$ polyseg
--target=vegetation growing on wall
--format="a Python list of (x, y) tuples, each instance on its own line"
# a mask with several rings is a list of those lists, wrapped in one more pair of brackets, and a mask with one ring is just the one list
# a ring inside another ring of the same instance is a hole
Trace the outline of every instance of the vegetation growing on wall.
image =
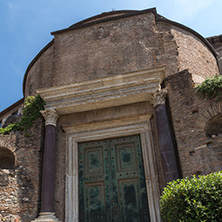
[(0, 128), (0, 134), (7, 134), (11, 132), (12, 131), (17, 131), (15, 130), (23, 131), (27, 132), (27, 131), (32, 125), (35, 120), (41, 115), (39, 111), (44, 109), (44, 104), (45, 104), (41, 97), (38, 95), (36, 96), (30, 96), (25, 99), (23, 110), (23, 114), (20, 121), (17, 123), (11, 124), (4, 128)]
[(211, 99), (215, 98), (219, 99), (221, 97), (222, 93), (222, 76), (220, 75), (215, 75), (214, 77), (208, 78), (203, 82), (196, 87), (197, 88), (197, 92), (199, 92), (204, 98)]
[(165, 222), (189, 222), (193, 221), (198, 222), (198, 221), (205, 222), (209, 221), (214, 222), (222, 221), (222, 171), (203, 176), (183, 179), (179, 179), (175, 181), (169, 183), (167, 187), (164, 190), (160, 200), (162, 221)]

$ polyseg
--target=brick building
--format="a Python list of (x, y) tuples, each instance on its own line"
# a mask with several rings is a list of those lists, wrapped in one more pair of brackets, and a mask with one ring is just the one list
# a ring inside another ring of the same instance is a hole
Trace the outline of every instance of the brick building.
[[(202, 99), (195, 91), (194, 86), (210, 76), (218, 74), (221, 66), (222, 38), (217, 36), (206, 39), (189, 28), (158, 15), (154, 9), (139, 11), (115, 11), (98, 15), (82, 21), (62, 30), (53, 32), (54, 39), (40, 51), (27, 68), (23, 81), (24, 98), (38, 94), (46, 101), (45, 110), (40, 112), (44, 118), (38, 118), (29, 130), (31, 136), (27, 137), (23, 132), (16, 131), (6, 135), (0, 135), (0, 220), (5, 221), (63, 221), (67, 222), (80, 221), (160, 221), (159, 198), (162, 188), (171, 180), (196, 174), (207, 174), (211, 172), (222, 170), (222, 153), (221, 149), (222, 135), (222, 105), (220, 101)], [(1, 126), (4, 126), (15, 121), (19, 121), (23, 99), (0, 113)]]

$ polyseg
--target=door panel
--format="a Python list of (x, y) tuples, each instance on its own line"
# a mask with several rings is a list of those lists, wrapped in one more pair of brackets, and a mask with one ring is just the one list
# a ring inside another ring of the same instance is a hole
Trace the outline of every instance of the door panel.
[(107, 142), (105, 141), (98, 142), (79, 144), (79, 213), (80, 221), (86, 221), (93, 222), (95, 221), (102, 222), (106, 221), (105, 216), (106, 216), (105, 211), (105, 205), (107, 201), (106, 198), (106, 193), (110, 192), (107, 186), (106, 187), (107, 180), (105, 180), (105, 174), (107, 174), (107, 167), (106, 169), (107, 163)]
[(91, 148), (85, 149), (84, 155), (85, 163), (84, 168), (85, 166), (85, 171), (86, 175), (100, 174), (104, 174), (104, 170), (103, 153), (103, 147), (99, 147), (95, 148)]
[(105, 197), (105, 187), (103, 182), (97, 182), (95, 183), (85, 183), (85, 194), (84, 192), (85, 199), (84, 203), (85, 203), (84, 207), (88, 213), (86, 216), (87, 216), (87, 221), (105, 221), (104, 215)]
[(117, 145), (115, 148), (116, 154), (117, 168), (117, 172), (126, 171), (136, 169), (137, 165), (136, 167), (135, 155), (134, 155), (136, 152), (134, 148), (134, 144), (120, 144), (122, 145)]
[(110, 148), (112, 163), (112, 171), (114, 188), (113, 190), (114, 208), (117, 208), (114, 211), (114, 221), (129, 222), (127, 221), (136, 222), (136, 221), (140, 222), (144, 221), (145, 222), (149, 221), (148, 208), (147, 195), (145, 185), (143, 164), (142, 157), (140, 141), (140, 136), (131, 136), (129, 137), (119, 138), (110, 140)]
[(135, 179), (129, 179), (121, 180), (117, 181), (119, 182), (120, 196), (119, 198), (120, 202), (120, 209), (121, 221), (138, 221), (140, 205), (138, 197), (139, 194), (138, 193), (139, 188), (138, 187), (138, 178), (133, 178)]
[(132, 136), (128, 137), (112, 139), (94, 142), (83, 143), (79, 144), (79, 203), (80, 221), (88, 221), (92, 222), (105, 221), (128, 222), (146, 222), (150, 221), (149, 217), (147, 196), (144, 178), (144, 173), (141, 149), (140, 140), (140, 136)]

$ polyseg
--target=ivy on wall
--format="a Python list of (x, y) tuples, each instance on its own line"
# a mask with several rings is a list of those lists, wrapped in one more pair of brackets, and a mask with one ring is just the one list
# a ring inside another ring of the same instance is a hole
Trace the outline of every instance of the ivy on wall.
[(16, 131), (16, 130), (20, 131), (24, 131), (26, 133), (27, 131), (32, 125), (37, 118), (41, 116), (41, 114), (39, 111), (44, 109), (45, 102), (43, 100), (39, 95), (35, 96), (30, 96), (26, 98), (24, 104), (22, 112), (23, 114), (20, 121), (18, 123), (10, 124), (6, 127), (4, 128), (0, 128), (0, 134), (7, 134), (11, 132), (12, 131)]
[(208, 78), (203, 82), (196, 87), (198, 93), (200, 93), (204, 98), (211, 99), (215, 99), (213, 98), (219, 99), (221, 97), (222, 93), (222, 76), (220, 75), (215, 75), (214, 77)]

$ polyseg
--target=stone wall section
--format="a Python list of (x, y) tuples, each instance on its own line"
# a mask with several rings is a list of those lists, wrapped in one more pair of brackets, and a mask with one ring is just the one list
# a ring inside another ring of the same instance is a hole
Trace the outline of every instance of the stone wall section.
[(24, 95), (25, 97), (36, 94), (36, 90), (42, 88), (46, 88), (52, 86), (52, 81), (53, 75), (52, 71), (53, 67), (53, 59), (54, 45), (52, 44), (47, 50), (42, 53), (38, 59), (37, 59), (29, 70), (27, 76), (27, 78), (25, 84), (25, 90)]
[(20, 221), (25, 222), (29, 222), (36, 217), (37, 217), (39, 209), (40, 193), (41, 160), (42, 145), (43, 141), (43, 135), (42, 120), (40, 117), (29, 130), (28, 135), (30, 136), (26, 136), (19, 132), (11, 133), (8, 135), (0, 135), (0, 146), (8, 149), (14, 153), (15, 159), (15, 169), (0, 169), (0, 221), (16, 222)]
[(186, 70), (185, 70), (169, 77), (165, 81), (165, 85), (168, 90), (169, 107), (171, 111), (173, 125), (178, 148), (179, 156), (182, 172), (183, 177), (190, 176), (194, 174), (207, 174), (211, 172), (222, 170), (222, 163), (221, 159), (218, 155), (221, 151), (221, 141), (220, 137), (216, 138), (212, 138), (206, 135), (205, 127), (207, 123), (208, 119), (202, 118), (203, 113), (209, 109), (216, 101), (209, 101), (205, 99), (201, 98), (201, 96), (196, 93), (192, 79), (192, 75)]
[(95, 79), (116, 75), (149, 68), (153, 66), (155, 58), (153, 51), (158, 48), (156, 37), (154, 31), (155, 21), (155, 17), (153, 13), (148, 13), (148, 14), (129, 17), (99, 24), (89, 26), (89, 27), (58, 34), (55, 34), (55, 45), (54, 80), (53, 82), (54, 86)]
[(166, 71), (165, 76), (166, 74), (166, 77), (171, 75), (179, 71), (178, 51), (178, 47), (170, 28), (169, 24), (159, 21), (156, 24), (155, 31), (158, 41), (158, 50), (154, 50), (154, 55), (156, 60), (156, 64), (159, 65), (165, 65)]
[(171, 32), (175, 39), (178, 49), (178, 50), (179, 71), (186, 69), (191, 73), (200, 76), (204, 78), (209, 77), (216, 74), (219, 74), (218, 66), (217, 65), (217, 61), (215, 57), (202, 41), (194, 35), (191, 33), (178, 27), (173, 27), (171, 28)]

